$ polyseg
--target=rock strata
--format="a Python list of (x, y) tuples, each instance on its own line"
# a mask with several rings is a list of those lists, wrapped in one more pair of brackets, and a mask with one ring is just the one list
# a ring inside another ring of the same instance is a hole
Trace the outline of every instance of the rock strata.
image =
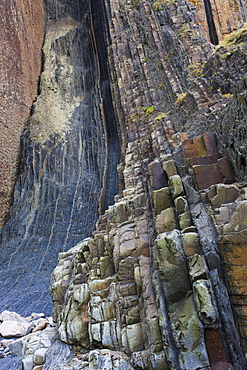
[[(8, 265), (8, 270), (2, 275), (3, 305), (15, 305), (19, 313), (32, 307), (51, 307), (38, 282), (48, 283), (49, 272), (53, 267), (51, 287), (54, 326), (41, 317), (31, 318), (31, 333), (8, 345), (18, 354), (23, 342), (22, 365), (24, 369), (62, 370), (97, 369), (189, 370), (230, 369), (241, 370), (246, 368), (246, 302), (245, 298), (246, 184), (239, 182), (245, 179), (244, 124), (246, 57), (245, 27), (231, 34), (216, 48), (221, 16), (212, 24), (212, 16), (217, 13), (213, 4), (205, 1), (205, 15), (209, 26), (208, 32), (195, 9), (201, 5), (185, 1), (121, 1), (73, 2), (48, 0), (46, 4), (47, 18), (47, 33), (44, 43), (45, 61), (41, 79), (41, 91), (33, 110), (29, 128), (24, 135), (22, 161), (10, 219), (3, 231), (3, 270)], [(230, 26), (231, 30), (244, 19), (245, 8), (236, 2), (236, 15)], [(18, 303), (5, 293), (8, 288), (14, 295), (22, 283), (23, 287)], [(28, 254), (26, 265), (20, 268), (19, 260)], [(236, 133), (240, 139), (236, 143), (231, 139)], [(18, 267), (18, 283), (13, 275)], [(30, 266), (32, 274), (41, 273), (30, 279)], [(121, 143), (121, 163), (118, 149)], [(57, 266), (54, 261), (59, 251)], [(212, 43), (207, 42), (209, 32)], [(235, 161), (233, 153), (239, 153)]]
[[(114, 113), (109, 106), (109, 81), (106, 70), (102, 72), (103, 56), (97, 52), (96, 48), (92, 15), (90, 2), (82, 3), (78, 1), (68, 6), (64, 12), (62, 3), (58, 2), (56, 7), (54, 1), (47, 1), (45, 5), (46, 9), (46, 34), (43, 47), (44, 59), (43, 70), (40, 77), (40, 93), (33, 107), (28, 127), (23, 134), (19, 175), (13, 196), (14, 200), (9, 219), (2, 231), (1, 288), (1, 309), (11, 309), (27, 316), (34, 310), (51, 314), (51, 302), (49, 294), (50, 273), (55, 266), (58, 252), (67, 250), (85, 237), (91, 235), (100, 211), (112, 203), (117, 188), (117, 170), (116, 165), (119, 159), (118, 141)], [(114, 158), (108, 171), (108, 156)], [(6, 295), (10, 284), (12, 288), (10, 294)]]
[(25, 127), (30, 114), (30, 110), (33, 102), (37, 98), (38, 83), (41, 67), (41, 52), (44, 30), (44, 8), (42, 0), (38, 0), (34, 3), (21, 0), (1, 1), (0, 8), (1, 15), (0, 46), (1, 61), (0, 68), (0, 74), (1, 78), (0, 93), (1, 118), (0, 123), (1, 130), (0, 141), (0, 225), (1, 228), (8, 215), (11, 202), (11, 197), (18, 173), (18, 166), (20, 146), (20, 137)]

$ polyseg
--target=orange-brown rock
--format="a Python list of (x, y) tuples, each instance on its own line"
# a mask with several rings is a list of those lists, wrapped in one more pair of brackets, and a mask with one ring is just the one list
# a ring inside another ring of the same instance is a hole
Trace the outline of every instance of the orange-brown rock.
[(41, 66), (41, 51), (44, 29), (44, 17), (43, 0), (37, 0), (34, 2), (22, 0), (3, 0), (0, 5), (1, 20), (0, 35), (0, 77), (1, 81), (0, 90), (0, 158), (0, 225), (1, 227), (8, 212), (10, 201), (11, 192), (16, 178), (17, 164), (20, 142), (20, 137), (29, 116), (32, 103), (37, 94), (38, 82)]
[[(209, 19), (207, 15), (207, 7), (211, 7), (212, 15), (213, 20), (219, 41), (223, 39), (225, 35), (239, 28), (238, 25), (244, 23), (243, 10), (243, 6), (239, 0), (232, 0), (234, 1), (226, 0), (213, 1), (193, 0), (189, 1), (194, 4), (197, 10), (201, 25), (205, 31), (208, 36), (209, 41), (210, 39), (209, 35), (210, 33), (210, 23)], [(206, 6), (204, 5), (207, 3), (211, 4)]]

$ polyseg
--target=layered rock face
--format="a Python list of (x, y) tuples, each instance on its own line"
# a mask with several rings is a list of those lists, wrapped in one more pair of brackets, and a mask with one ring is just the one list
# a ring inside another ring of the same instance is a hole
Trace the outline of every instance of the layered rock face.
[[(2, 232), (1, 287), (1, 307), (14, 309), (23, 314), (30, 314), (33, 310), (51, 313), (51, 303), (49, 293), (50, 274), (56, 263), (58, 252), (68, 249), (85, 237), (91, 235), (98, 217), (98, 209), (107, 207), (112, 202), (117, 186), (117, 172), (116, 165), (119, 155), (117, 132), (114, 121), (114, 114), (111, 104), (108, 104), (110, 93), (107, 72), (101, 70), (97, 45), (92, 24), (91, 4), (78, 2), (69, 5), (65, 2), (46, 1), (45, 5), (46, 11), (46, 35), (43, 48), (44, 58), (43, 71), (40, 78), (40, 94), (32, 109), (32, 114), (21, 141), (21, 158), (18, 178), (14, 193), (14, 202), (10, 212), (10, 217)], [(106, 165), (111, 155), (111, 166)], [(11, 293), (6, 294), (11, 286)]]
[(33, 102), (37, 95), (38, 81), (41, 69), (41, 49), (44, 31), (44, 13), (43, 0), (37, 0), (34, 4), (28, 1), (16, 0), (10, 1), (2, 1), (0, 5), (1, 18), (0, 45), (1, 62), (0, 67), (1, 85), (0, 89), (1, 119), (0, 152), (1, 156), (0, 163), (0, 227), (2, 227), (9, 211), (11, 194), (16, 180), (19, 157), (20, 145), (20, 136), (24, 128), (30, 113), (30, 109)]
[(246, 4), (241, 1), (233, 1), (223, 0), (215, 2), (207, 0), (202, 1), (194, 0), (189, 1), (194, 4), (197, 10), (198, 14), (200, 18), (200, 22), (208, 36), (209, 41), (216, 45), (229, 33), (238, 29), (240, 25), (243, 25), (246, 20)]
[[(239, 181), (246, 180), (245, 158), (246, 58), (245, 28), (239, 30), (216, 48), (206, 40), (213, 39), (192, 3), (181, 0), (176, 2), (150, 1), (112, 1), (73, 2), (48, 0), (46, 4), (47, 30), (44, 45), (45, 62), (41, 78), (41, 90), (23, 138), (23, 156), (9, 221), (3, 230), (4, 246), (3, 282), (3, 306), (23, 312), (33, 309), (50, 311), (46, 290), (40, 291), (40, 283), (48, 285), (49, 274), (59, 251), (58, 264), (52, 274), (51, 292), (54, 305), (53, 318), (57, 325), (57, 335), (52, 334), (41, 369), (177, 369), (246, 369), (246, 319), (245, 268), (247, 186)], [(24, 370), (37, 368), (33, 353), (42, 349), (42, 338), (26, 341), (22, 366)], [(246, 11), (240, 3), (233, 28), (241, 25)], [(20, 285), (25, 286), (18, 302), (13, 297)], [(71, 352), (61, 342), (72, 345), (74, 356), (67, 359)], [(19, 262), (26, 254), (28, 263), (19, 268)], [(216, 36), (220, 39), (226, 31), (219, 32), (215, 25)], [(121, 142), (121, 162), (117, 151)], [(18, 280), (13, 276), (18, 267)]]

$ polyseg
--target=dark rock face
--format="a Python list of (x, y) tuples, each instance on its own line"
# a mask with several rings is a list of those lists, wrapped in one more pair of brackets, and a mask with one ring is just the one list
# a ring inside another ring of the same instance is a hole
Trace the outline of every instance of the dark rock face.
[[(56, 263), (58, 252), (65, 251), (93, 232), (100, 208), (104, 209), (111, 203), (116, 192), (117, 182), (116, 165), (119, 159), (119, 152), (117, 132), (113, 110), (110, 104), (110, 94), (106, 60), (103, 52), (98, 55), (93, 26), (90, 2), (46, 1), (47, 25), (44, 46), (44, 63), (40, 86), (40, 95), (34, 105), (29, 127), (23, 135), (19, 175), (14, 194), (14, 202), (10, 212), (10, 217), (2, 232), (1, 287), (1, 309), (7, 308), (23, 313), (29, 313), (34, 310), (51, 312), (51, 304), (49, 296), (50, 274)], [(108, 157), (114, 158), (107, 172)], [(104, 43), (104, 33), (98, 42)], [(94, 16), (99, 22), (99, 13)], [(97, 25), (98, 33), (102, 31)], [(104, 69), (101, 75), (102, 65)]]

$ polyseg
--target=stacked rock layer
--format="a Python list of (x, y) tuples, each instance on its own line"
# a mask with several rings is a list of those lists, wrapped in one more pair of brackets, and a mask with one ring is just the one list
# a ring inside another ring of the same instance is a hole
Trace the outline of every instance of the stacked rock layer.
[[(42, 369), (182, 369), (245, 369), (247, 301), (245, 291), (246, 204), (247, 200), (246, 184), (237, 181), (246, 180), (246, 42), (246, 27), (240, 28), (215, 49), (216, 39), (242, 25), (245, 14), (244, 6), (236, 3), (236, 13), (231, 25), (219, 31), (222, 18), (228, 24), (229, 14), (219, 17), (214, 28), (206, 27), (196, 4), (185, 1), (102, 1), (74, 2), (47, 0), (45, 4), (47, 17), (46, 35), (43, 50), (45, 57), (39, 95), (23, 139), (22, 161), (9, 220), (3, 230), (2, 307), (27, 313), (31, 310), (51, 310), (47, 290), (41, 290), (40, 281), (48, 287), (49, 275), (59, 251), (58, 264), (52, 275), (51, 293), (54, 305), (53, 314), (59, 340), (73, 346), (75, 357), (66, 360), (69, 354), (63, 356), (63, 365), (54, 355), (59, 342), (54, 334)], [(31, 355), (33, 343), (28, 340), (23, 360), (23, 370), (35, 368), (37, 364)], [(15, 296), (21, 285), (23, 290), (17, 302)], [(207, 23), (211, 23), (206, 9)], [(20, 268), (20, 259), (25, 261)], [(64, 351), (70, 353), (66, 345)]]

